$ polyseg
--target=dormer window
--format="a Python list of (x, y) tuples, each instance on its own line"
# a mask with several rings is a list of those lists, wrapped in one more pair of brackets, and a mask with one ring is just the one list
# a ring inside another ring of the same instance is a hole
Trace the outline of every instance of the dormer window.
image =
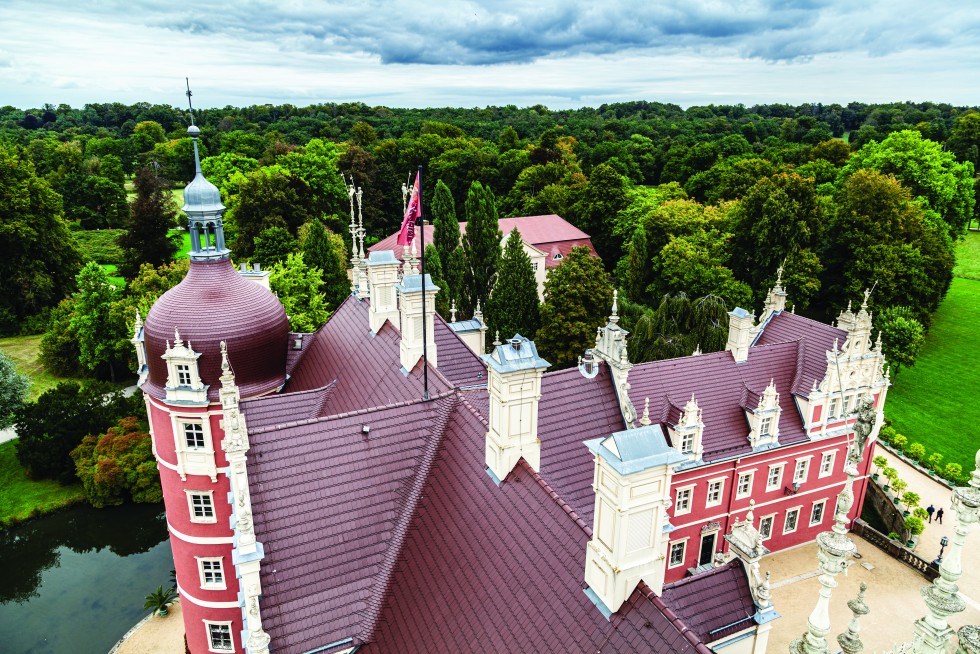
[(760, 437), (767, 437), (771, 435), (772, 416), (767, 416), (762, 419), (760, 430)]
[(556, 253), (553, 258), (553, 260), (557, 261), (563, 259), (563, 255), (560, 253)]
[(753, 449), (778, 445), (779, 431), (779, 418), (782, 410), (779, 404), (779, 395), (773, 379), (762, 394), (746, 389), (742, 406), (744, 410), (749, 427), (748, 439)]
[(830, 401), (828, 413), (828, 419), (833, 419), (837, 417), (837, 413), (838, 403), (837, 398), (832, 398)]
[(178, 386), (190, 386), (191, 382), (191, 378), (190, 367), (187, 365), (179, 364), (176, 365)]
[(703, 435), (705, 426), (702, 420), (702, 410), (693, 395), (683, 407), (671, 402), (666, 423), (672, 446), (681, 453), (685, 455), (692, 461), (700, 461), (703, 454)]

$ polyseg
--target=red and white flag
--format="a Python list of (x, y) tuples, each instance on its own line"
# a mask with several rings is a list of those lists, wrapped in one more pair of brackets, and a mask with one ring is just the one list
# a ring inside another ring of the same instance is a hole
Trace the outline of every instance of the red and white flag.
[(416, 179), (411, 194), (398, 238), (397, 243), (401, 246), (409, 246), (415, 238), (415, 231), (416, 223), (421, 214), (421, 206), (419, 174), (417, 172)]

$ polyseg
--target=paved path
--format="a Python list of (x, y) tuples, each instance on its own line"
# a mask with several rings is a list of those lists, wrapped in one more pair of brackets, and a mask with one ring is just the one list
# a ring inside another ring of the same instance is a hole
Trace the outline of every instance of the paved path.
[(113, 654), (181, 654), (184, 650), (184, 630), (180, 603), (171, 604), (168, 616), (160, 617), (155, 615), (126, 637), (125, 641), (114, 650)]

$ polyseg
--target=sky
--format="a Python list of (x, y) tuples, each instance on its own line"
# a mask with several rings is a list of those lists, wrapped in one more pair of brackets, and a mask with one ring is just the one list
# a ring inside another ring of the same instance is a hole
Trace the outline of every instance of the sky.
[(0, 104), (30, 109), (46, 103), (79, 106), (91, 102), (184, 104), (184, 78), (189, 76), (196, 106), (207, 107), (361, 101), (372, 106), (421, 107), (543, 104), (555, 110), (637, 99), (682, 105), (832, 102), (929, 101), (980, 105), (980, 4), (977, 0), (739, 0), (600, 0), (497, 0), (490, 2), (359, 0), (310, 2), (305, 0), (170, 1), (148, 0), (1, 0), (0, 5)]

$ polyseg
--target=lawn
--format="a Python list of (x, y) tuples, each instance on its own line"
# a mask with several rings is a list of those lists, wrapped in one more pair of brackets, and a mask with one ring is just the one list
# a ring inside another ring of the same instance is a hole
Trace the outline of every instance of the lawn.
[(18, 522), (33, 516), (52, 511), (70, 504), (84, 500), (84, 493), (81, 485), (63, 486), (54, 481), (33, 481), (28, 479), (15, 454), (16, 440), (0, 444), (0, 528), (13, 522)]
[[(944, 455), (944, 463), (961, 463), (964, 475), (973, 470), (975, 453), (980, 446), (980, 404), (976, 398), (976, 391), (980, 386), (980, 343), (975, 326), (980, 325), (980, 280), (955, 277), (947, 296), (933, 317), (933, 324), (915, 366), (901, 371), (893, 380), (894, 385), (888, 396), (885, 412), (895, 428), (912, 442), (922, 443), (929, 452), (938, 452)], [(960, 245), (960, 251), (971, 246), (976, 266), (977, 235), (972, 235), (973, 243)], [(968, 256), (962, 258), (958, 271), (969, 260)]]
[(957, 264), (953, 271), (955, 276), (976, 280), (980, 280), (980, 232), (976, 231), (969, 231), (966, 235), (963, 241), (958, 244), (957, 251)]
[(56, 376), (47, 371), (38, 359), (40, 341), (43, 335), (31, 335), (4, 338), (0, 338), (0, 350), (13, 360), (18, 370), (28, 376), (31, 382), (30, 399), (35, 400), (47, 390), (52, 388), (62, 381), (73, 381), (70, 379)]
[(118, 267), (113, 264), (100, 264), (109, 276), (109, 283), (120, 289), (125, 288), (126, 283), (124, 278), (117, 275)]

